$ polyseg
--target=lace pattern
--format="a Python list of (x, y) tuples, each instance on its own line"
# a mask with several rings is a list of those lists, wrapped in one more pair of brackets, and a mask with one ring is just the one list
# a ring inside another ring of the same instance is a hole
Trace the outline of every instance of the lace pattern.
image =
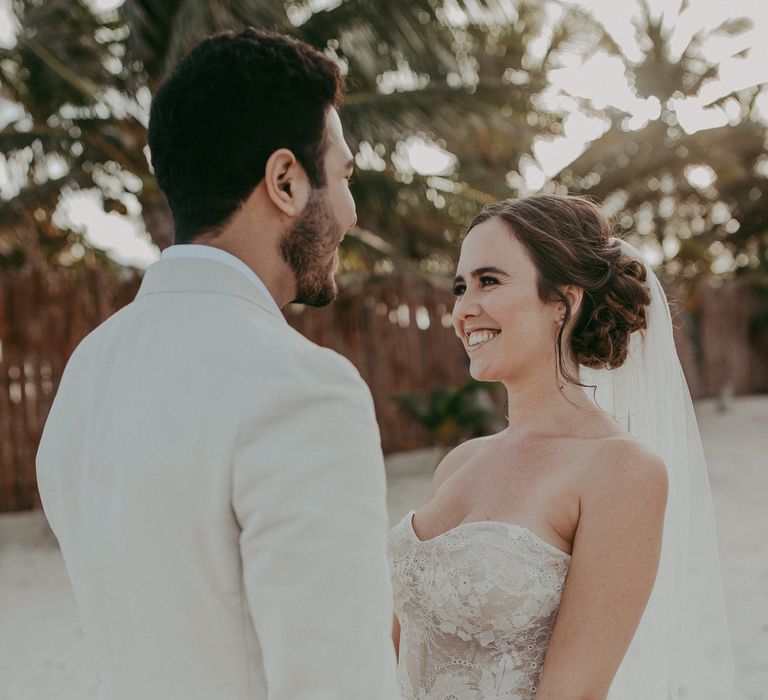
[(571, 557), (520, 526), (496, 522), (466, 523), (427, 541), (418, 540), (412, 525), (412, 512), (389, 532), (389, 553), (396, 613), (401, 626), (398, 678), (402, 698), (413, 700), (531, 700), (535, 694)]

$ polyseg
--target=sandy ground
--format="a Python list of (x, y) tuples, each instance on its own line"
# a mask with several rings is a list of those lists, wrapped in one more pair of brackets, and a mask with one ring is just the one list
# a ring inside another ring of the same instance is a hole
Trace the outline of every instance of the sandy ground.
[[(712, 401), (699, 402), (697, 408), (709, 466), (717, 516), (725, 590), (736, 661), (736, 700), (768, 700), (768, 461), (768, 397), (748, 397), (735, 400), (723, 414)], [(56, 543), (41, 513), (0, 514), (0, 700), (97, 700), (95, 671), (83, 640), (65, 568)], [(424, 501), (436, 455), (432, 450), (390, 456), (387, 461), (390, 515), (393, 523)]]

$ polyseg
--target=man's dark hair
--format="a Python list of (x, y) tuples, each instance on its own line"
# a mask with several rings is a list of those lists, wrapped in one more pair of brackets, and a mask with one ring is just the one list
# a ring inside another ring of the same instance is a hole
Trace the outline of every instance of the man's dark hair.
[(313, 187), (324, 186), (325, 120), (329, 108), (338, 104), (344, 84), (336, 64), (319, 51), (289, 36), (248, 28), (238, 33), (226, 32), (208, 38), (191, 51), (175, 69), (156, 94), (151, 107), (148, 136), (155, 175), (168, 200), (173, 213), (176, 243), (183, 243), (226, 222), (264, 177), (266, 162), (273, 152), (283, 147), (291, 150), (304, 168)]

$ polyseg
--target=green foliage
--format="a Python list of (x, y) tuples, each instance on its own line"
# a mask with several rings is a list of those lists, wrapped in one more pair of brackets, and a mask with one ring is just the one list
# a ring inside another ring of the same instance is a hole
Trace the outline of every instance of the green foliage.
[[(530, 159), (534, 140), (562, 135), (564, 111), (552, 106), (551, 70), (564, 66), (564, 56), (587, 58), (599, 49), (622, 59), (635, 96), (658, 98), (662, 115), (639, 130), (628, 130), (627, 114), (616, 108), (600, 109), (576, 95), (564, 96), (585, 113), (601, 115), (611, 122), (607, 132), (544, 188), (595, 195), (636, 243), (663, 256), (667, 273), (691, 279), (703, 274), (764, 276), (768, 265), (768, 162), (765, 125), (757, 115), (757, 97), (768, 95), (766, 86), (746, 86), (709, 104), (729, 107), (729, 125), (687, 134), (676, 121), (675, 100), (701, 96), (719, 74), (719, 64), (708, 60), (703, 48), (709, 39), (740, 35), (749, 25), (735, 16), (718, 27), (693, 33), (685, 46), (671, 46), (670, 11), (657, 18), (647, 6), (637, 25), (640, 60), (614, 41), (599, 21), (570, 3), (470, 0), (343, 0), (318, 11), (310, 0), (227, 0), (211, 3), (188, 0), (128, 0), (115, 10), (96, 15), (86, 0), (13, 0), (13, 10), (20, 27), (16, 46), (0, 50), (0, 100), (17, 112), (0, 131), (1, 161), (20, 191), (0, 208), (0, 266), (29, 263), (68, 264), (76, 243), (88, 250), (88, 244), (53, 216), (62, 194), (74, 189), (97, 189), (106, 208), (121, 209), (136, 197), (146, 229), (162, 249), (173, 239), (170, 213), (147, 163), (145, 130), (150, 96), (167, 71), (197, 42), (214, 31), (252, 25), (288, 32), (328, 52), (346, 71), (348, 88), (342, 112), (346, 136), (359, 161), (354, 187), (359, 225), (343, 243), (342, 272), (352, 276), (407, 267), (429, 277), (452, 272), (461, 236), (469, 220), (486, 202), (518, 194), (524, 161)], [(404, 145), (414, 136), (440, 146), (455, 158), (440, 175), (420, 175), (404, 160)], [(692, 186), (687, 173), (695, 165), (709, 166), (717, 177), (709, 187)], [(691, 9), (682, 2), (680, 24), (690, 20)]]
[[(123, 210), (127, 196), (137, 195), (147, 225), (158, 219), (165, 224), (154, 228), (159, 240), (169, 240), (170, 222), (167, 210), (156, 218), (157, 201), (164, 205), (144, 154), (147, 92), (137, 88), (133, 73), (138, 65), (127, 57), (125, 47), (129, 31), (119, 12), (96, 15), (85, 0), (15, 0), (12, 8), (21, 27), (14, 47), (0, 50), (0, 95), (6, 105), (14, 104), (18, 116), (0, 131), (0, 146), (3, 156), (1, 163), (13, 177), (18, 192), (0, 208), (0, 247), (6, 251), (2, 264), (72, 265), (90, 260), (101, 265), (107, 258), (91, 248), (81, 235), (53, 216), (63, 193), (79, 189), (95, 189), (100, 195), (106, 210)], [(39, 247), (18, 244), (36, 237)]]
[[(86, 0), (14, 0), (13, 9), (21, 28), (16, 46), (0, 51), (0, 89), (4, 98), (23, 108), (21, 116), (0, 132), (0, 146), (14, 173), (22, 172), (19, 195), (0, 211), (0, 238), (19, 226), (34, 232), (43, 219), (56, 228), (53, 214), (62, 191), (95, 187), (112, 203), (138, 197), (147, 231), (162, 249), (172, 240), (172, 221), (145, 156), (145, 130), (150, 93), (171, 67), (196, 43), (212, 32), (252, 25), (292, 33), (334, 56), (347, 72), (348, 91), (341, 113), (349, 143), (363, 157), (354, 188), (360, 225), (344, 242), (342, 270), (391, 270), (395, 264), (434, 274), (451, 271), (460, 233), (483, 203), (512, 193), (505, 180), (540, 133), (561, 133), (560, 116), (537, 108), (536, 98), (547, 85), (547, 72), (558, 49), (580, 40), (589, 51), (603, 35), (579, 10), (565, 10), (552, 27), (543, 3), (460, 2), (348, 0), (315, 12), (311, 3), (291, 0), (200, 2), (189, 0), (128, 0), (115, 11), (95, 15)], [(436, 144), (456, 156), (454, 167), (440, 177), (421, 176), (403, 163), (403, 142), (414, 135)], [(538, 54), (527, 50), (534, 39), (545, 40)], [(366, 164), (364, 153), (376, 156)]]
[(411, 394), (394, 396), (393, 400), (406, 415), (416, 421), (428, 431), (438, 446), (451, 447), (464, 440), (488, 434), (498, 419), (488, 394), (489, 384), (471, 380), (459, 388), (438, 387), (427, 396)]

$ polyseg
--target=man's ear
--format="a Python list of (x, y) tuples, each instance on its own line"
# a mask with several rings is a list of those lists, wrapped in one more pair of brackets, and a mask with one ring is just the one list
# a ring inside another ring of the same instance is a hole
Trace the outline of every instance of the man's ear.
[(298, 161), (291, 150), (283, 148), (272, 153), (266, 164), (264, 181), (267, 194), (272, 203), (283, 213), (292, 218), (297, 216), (303, 209), (309, 197), (310, 185), (308, 177), (304, 169)]

